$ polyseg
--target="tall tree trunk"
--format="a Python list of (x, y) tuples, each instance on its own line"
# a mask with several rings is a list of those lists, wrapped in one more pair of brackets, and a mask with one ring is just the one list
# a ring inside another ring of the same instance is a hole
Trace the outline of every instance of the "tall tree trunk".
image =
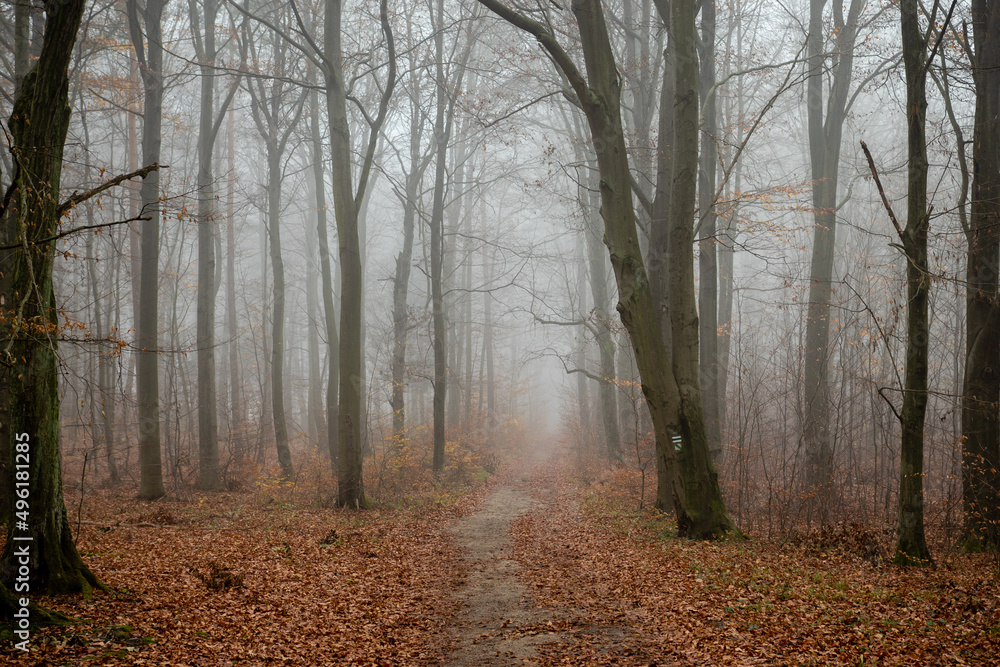
[[(284, 77), (288, 75), (285, 43), (277, 40), (272, 46), (270, 53), (272, 79), (256, 77), (247, 83), (251, 99), (251, 113), (258, 131), (266, 146), (267, 166), (267, 232), (273, 284), (273, 299), (271, 345), (271, 400), (277, 456), (284, 480), (292, 480), (295, 474), (290, 454), (285, 395), (285, 336), (286, 287), (280, 228), (282, 186), (283, 182), (282, 161), (289, 137), (296, 128), (304, 106), (304, 94), (289, 104), (290, 91)], [(254, 34), (249, 30), (244, 33), (244, 49), (256, 62), (259, 56)], [(283, 19), (283, 13), (274, 17), (279, 24)]]
[[(162, 474), (160, 431), (158, 365), (159, 220), (159, 171), (152, 171), (143, 180), (140, 192), (141, 212), (150, 219), (143, 222), (140, 243), (141, 267), (136, 344), (139, 351), (136, 366), (136, 378), (139, 430), (140, 499), (150, 500), (165, 496)], [(144, 47), (137, 0), (128, 0), (129, 29), (144, 86), (142, 148), (144, 165), (158, 163), (160, 158), (163, 81), (162, 12), (168, 0), (147, 0), (142, 13), (147, 43)]]
[[(732, 317), (735, 286), (734, 275), (735, 238), (739, 203), (732, 200), (732, 192), (740, 193), (742, 189), (742, 160), (735, 164), (733, 179), (727, 182), (724, 199), (731, 201), (723, 217), (723, 226), (719, 233), (718, 258), (719, 289), (718, 330), (718, 386), (720, 431), (727, 423), (728, 402), (727, 393), (733, 322)], [(735, 146), (743, 145), (743, 77), (739, 77), (735, 89), (736, 104), (735, 115), (731, 97), (727, 98), (727, 113), (726, 126), (735, 127)], [(730, 25), (727, 34), (727, 52), (730, 48), (734, 31), (737, 45), (735, 67), (737, 71), (743, 69), (743, 47), (742, 12), (730, 13)], [(728, 150), (724, 147), (724, 160), (727, 165), (731, 158)]]
[(350, 165), (352, 154), (350, 127), (346, 106), (348, 92), (344, 81), (341, 26), (342, 0), (326, 0), (323, 63), (330, 131), (331, 155), (335, 169), (333, 175), (334, 206), (339, 239), (342, 285), (339, 388), (338, 463), (338, 505), (361, 508), (365, 503), (362, 470), (362, 441), (361, 436), (363, 391), (361, 335), (363, 311), (362, 296), (362, 262), (358, 228), (358, 211), (365, 194), (378, 137), (395, 83), (395, 53), (386, 0), (380, 2), (380, 20), (389, 52), (388, 73), (378, 111), (372, 126), (367, 149), (355, 193)]
[[(133, 328), (138, 328), (141, 282), (141, 222), (134, 221), (129, 224), (128, 231), (130, 256), (129, 268), (131, 285)], [(139, 168), (139, 143), (137, 121), (140, 116), (139, 104), (134, 104), (126, 111), (127, 121), (127, 131), (128, 171), (132, 172)], [(133, 393), (137, 360), (140, 353), (138, 346), (133, 345), (133, 353), (129, 355), (124, 391), (125, 397), (131, 397)], [(139, 213), (141, 184), (130, 181), (128, 185), (129, 198), (128, 213), (130, 219), (135, 220)], [(130, 54), (130, 68), (129, 83), (136, 91), (139, 87), (139, 69), (134, 50)]]
[(717, 214), (715, 206), (716, 174), (718, 157), (717, 140), (717, 91), (712, 90), (716, 79), (715, 71), (716, 7), (714, 2), (704, 2), (702, 6), (701, 64), (699, 80), (699, 94), (702, 106), (701, 148), (698, 178), (699, 238), (699, 271), (700, 277), (698, 289), (701, 382), (706, 435), (713, 461), (717, 467), (721, 465), (723, 454), (721, 436), (719, 383), (718, 314), (718, 286), (719, 276), (717, 254)]
[(2, 229), (12, 234), (5, 243), (19, 243), (21, 247), (0, 253), (4, 302), (11, 311), (4, 321), (3, 343), (8, 364), (1, 367), (0, 378), (8, 401), (6, 419), (7, 453), (4, 486), (13, 490), (3, 514), (16, 519), (8, 523), (5, 545), (0, 560), (0, 581), (14, 593), (25, 589), (18, 587), (22, 560), (27, 555), (31, 592), (61, 593), (80, 592), (87, 594), (95, 587), (104, 587), (84, 563), (75, 547), (63, 499), (59, 446), (59, 399), (57, 349), (59, 321), (53, 286), (54, 241), (60, 219), (59, 190), (63, 151), (71, 114), (68, 90), (68, 70), (85, 5), (84, 0), (69, 0), (49, 6), (41, 52), (33, 69), (26, 75), (8, 123), (16, 166), (1, 214)]
[[(591, 431), (592, 427), (590, 417), (591, 410), (587, 374), (578, 371), (577, 376), (577, 392), (578, 414), (580, 433), (580, 440), (577, 444), (578, 448), (578, 458), (582, 456), (583, 450), (591, 445)], [(588, 316), (586, 292), (587, 276), (587, 268), (585, 247), (586, 241), (582, 236), (577, 236), (576, 259), (577, 264), (576, 281), (576, 293), (577, 311), (581, 320), (585, 320)], [(586, 368), (586, 349), (585, 345), (588, 328), (581, 325), (578, 329), (579, 337), (575, 353), (575, 367), (581, 370)]]
[[(319, 446), (319, 437), (322, 430), (322, 373), (319, 344), (320, 332), (320, 323), (317, 318), (320, 311), (318, 286), (319, 272), (315, 250), (317, 243), (315, 221), (308, 215), (304, 234), (306, 241), (306, 306), (308, 326), (307, 341), (307, 352), (308, 376), (306, 412), (307, 428), (310, 446)], [(315, 182), (309, 181), (308, 191), (312, 202), (316, 201)], [(326, 451), (324, 440), (322, 451)]]
[(196, 342), (197, 346), (199, 460), (199, 488), (211, 490), (222, 488), (219, 467), (215, 348), (215, 276), (216, 272), (215, 241), (213, 151), (218, 128), (214, 127), (215, 103), (215, 25), (219, 0), (204, 0), (204, 18), (203, 35), (199, 24), (199, 16), (194, 0), (190, 0), (191, 19), (201, 79), (200, 120), (198, 143), (198, 261)]
[[(459, 317), (463, 301), (468, 299), (456, 292), (445, 302), (445, 308), (448, 314), (449, 341), (447, 346), (449, 359), (447, 366), (449, 377), (449, 388), (446, 413), (449, 426), (455, 427), (460, 423), (463, 385), (460, 380), (463, 372), (464, 346), (464, 336), (469, 324)], [(467, 156), (462, 146), (460, 131), (457, 139), (452, 145), (451, 151), (454, 170), (447, 181), (455, 184), (452, 200), (444, 206), (447, 220), (445, 237), (451, 240), (446, 242), (443, 260), (443, 275), (457, 280), (456, 261), (461, 251), (458, 232), (463, 219), (462, 210), (464, 195), (465, 166)], [(452, 109), (448, 108), (449, 127), (452, 123)], [(448, 131), (449, 139), (452, 133)]]
[(592, 165), (590, 183), (583, 203), (586, 226), (585, 230), (594, 321), (598, 349), (601, 381), (598, 385), (598, 394), (600, 402), (606, 454), (610, 461), (620, 462), (622, 458), (621, 439), (618, 418), (618, 392), (616, 366), (616, 344), (610, 327), (611, 315), (607, 281), (607, 263), (603, 241), (603, 227), (599, 215), (600, 206), (598, 180), (596, 165)]
[(443, 472), (445, 459), (445, 403), (447, 391), (447, 380), (446, 339), (442, 274), (444, 246), (443, 231), (445, 181), (448, 139), (445, 121), (447, 87), (444, 78), (443, 57), (443, 0), (438, 0), (435, 27), (436, 80), (437, 86), (435, 127), (435, 177), (430, 225), (431, 288), (432, 308), (434, 364), (433, 400), (433, 456), (432, 467), (435, 473)]
[(270, 256), (266, 217), (261, 223), (260, 235), (261, 243), (261, 322), (261, 336), (260, 357), (258, 363), (263, 369), (263, 373), (258, 373), (258, 379), (261, 397), (261, 416), (258, 428), (259, 435), (256, 456), (258, 464), (263, 465), (265, 461), (265, 453), (266, 447), (270, 442), (270, 437), (273, 433), (273, 407), (271, 397), (271, 357), (268, 353), (269, 347), (269, 321), (267, 314), (270, 310), (271, 293), (269, 275), (269, 260)]
[[(607, 279), (607, 262), (603, 240), (603, 224), (600, 218), (600, 202), (598, 164), (593, 154), (588, 155), (584, 147), (579, 145), (576, 152), (577, 162), (578, 200), (584, 220), (585, 257), (593, 306), (591, 326), (599, 352), (599, 365), (598, 396), (604, 434), (605, 453), (609, 460), (616, 463), (621, 461), (622, 455), (618, 413), (618, 391), (615, 360), (617, 348), (610, 326), (611, 318)], [(582, 142), (586, 141), (586, 134), (577, 115), (565, 120), (566, 124)]]
[[(94, 235), (88, 235), (86, 245), (88, 268), (94, 311), (93, 319), (95, 328), (98, 388), (100, 400), (98, 405), (101, 418), (101, 438), (108, 470), (110, 484), (116, 487), (120, 482), (114, 451), (114, 433), (115, 403), (112, 385), (113, 378), (110, 353), (107, 349), (107, 330), (104, 325), (97, 268), (97, 264), (93, 255), (93, 247)], [(87, 207), (88, 224), (94, 225), (92, 207), (88, 202)], [(86, 169), (89, 174), (89, 154)], [(110, 315), (111, 306), (107, 310)]]
[(390, 403), (393, 413), (392, 434), (395, 447), (401, 445), (405, 436), (405, 366), (407, 342), (406, 337), (409, 330), (407, 300), (411, 268), (418, 192), (424, 171), (420, 163), (420, 142), (422, 134), (421, 112), (415, 102), (411, 105), (410, 126), (410, 149), (409, 170), (406, 176), (403, 210), (403, 246), (396, 258), (395, 275), (393, 287), (393, 335), (392, 392)]
[(472, 295), (472, 263), (469, 259), (471, 250), (470, 244), (467, 240), (464, 256), (466, 257), (464, 275), (464, 293), (463, 297), (464, 305), (463, 327), (464, 335), (463, 351), (465, 356), (463, 364), (464, 371), (463, 404), (462, 419), (467, 426), (470, 424), (472, 399), (473, 359)]
[(901, 565), (927, 565), (931, 563), (924, 531), (923, 489), (924, 475), (924, 429), (926, 417), (929, 337), (928, 310), (930, 279), (927, 254), (929, 215), (927, 207), (927, 181), (928, 165), (925, 132), (926, 107), (927, 41), (920, 25), (918, 0), (902, 0), (900, 5), (902, 41), (907, 93), (908, 163), (907, 222), (901, 238), (907, 261), (907, 338), (904, 393), (900, 418), (901, 434), (899, 513), (895, 562)]
[(268, 226), (270, 255), (273, 277), (273, 301), (271, 365), (271, 392), (276, 448), (283, 479), (290, 480), (295, 476), (290, 454), (284, 395), (284, 357), (285, 277), (281, 246), (280, 226), (281, 174), (280, 156), (276, 150), (268, 149)]
[(996, 343), (1000, 330), (1000, 290), (998, 254), (1000, 243), (1000, 3), (974, 0), (972, 4), (973, 33), (975, 48), (973, 67), (976, 95), (976, 105), (973, 144), (973, 171), (971, 211), (968, 231), (966, 319), (967, 323), (966, 360), (962, 407), (963, 461), (963, 507), (966, 519), (967, 547), (973, 549), (983, 547), (1000, 548), (1000, 462), (1000, 420), (996, 407), (1000, 402), (1000, 348)]
[[(674, 73), (673, 43), (669, 42), (664, 52), (664, 65), (660, 97), (658, 125), (658, 145), (656, 165), (656, 189), (650, 226), (649, 268), (650, 292), (656, 314), (658, 318), (663, 344), (668, 355), (672, 354), (672, 343), (668, 294), (669, 290), (668, 268), (670, 264), (670, 246), (669, 223), (673, 142), (673, 123)], [(666, 458), (657, 456), (658, 486), (656, 507), (665, 512), (671, 505), (670, 473), (665, 468)], [(657, 10), (669, 33), (670, 18), (669, 3), (664, 0), (657, 0)]]
[[(496, 385), (494, 349), (494, 336), (492, 306), (493, 295), (488, 289), (483, 292), (484, 300), (484, 353), (486, 368), (486, 383), (485, 392), (487, 399), (487, 429), (488, 437), (492, 437), (497, 425)], [(484, 245), (484, 269), (486, 276), (485, 285), (491, 285), (493, 280), (493, 267), (492, 258)]]
[(239, 332), (236, 305), (236, 278), (235, 265), (236, 261), (235, 220), (235, 142), (234, 109), (232, 105), (228, 111), (227, 128), (227, 205), (226, 246), (226, 296), (229, 367), (230, 413), (230, 441), (236, 443), (235, 450), (238, 456), (245, 456), (245, 440), (243, 430), (244, 414), (240, 373)]
[(834, 481), (833, 443), (830, 428), (829, 344), (833, 270), (836, 241), (836, 202), (841, 141), (853, 65), (853, 55), (858, 16), (865, 0), (851, 0), (848, 18), (843, 23), (842, 8), (835, 6), (835, 16), (839, 17), (835, 42), (836, 54), (831, 87), (826, 104), (826, 115), (824, 119), (823, 81), (827, 74), (824, 38), (828, 29), (823, 18), (824, 0), (810, 0), (810, 17), (807, 50), (810, 73), (807, 84), (807, 106), (814, 216), (814, 230), (806, 329), (804, 376), (805, 411), (802, 430), (806, 461), (806, 485), (811, 496), (810, 515), (815, 509), (822, 523), (827, 522)]
[(332, 466), (336, 469), (339, 451), (338, 442), (338, 393), (340, 369), (339, 354), (339, 334), (334, 303), (334, 290), (330, 258), (327, 224), (326, 186), (323, 163), (323, 152), (319, 121), (319, 109), (318, 94), (314, 89), (310, 92), (311, 124), (311, 139), (310, 144), (314, 178), (317, 216), (316, 221), (324, 320), (327, 344), (328, 371), (327, 376), (325, 441), (330, 457)]
[[(111, 363), (112, 350), (108, 350), (106, 336), (110, 336), (111, 328), (105, 326), (96, 260), (93, 253), (93, 245), (96, 235), (87, 235), (86, 246), (87, 264), (94, 312), (93, 318), (96, 347), (98, 388), (100, 400), (99, 406), (92, 403), (93, 408), (99, 407), (101, 418), (101, 440), (103, 440), (105, 459), (107, 464), (110, 484), (116, 486), (121, 483), (114, 454), (114, 435), (115, 401)], [(86, 107), (81, 105), (80, 118), (84, 136), (84, 145), (90, 146), (90, 139)], [(89, 151), (85, 154), (85, 179), (88, 185), (93, 184), (92, 175), (91, 155)], [(92, 227), (96, 224), (92, 202), (88, 201), (86, 205), (87, 224)], [(109, 283), (115, 284), (113, 267), (109, 272)], [(106, 310), (109, 324), (112, 308), (110, 304)], [(95, 457), (97, 452), (95, 436)]]
[[(674, 88), (669, 228), (668, 310), (671, 322), (672, 366), (679, 397), (679, 417), (682, 448), (680, 453), (683, 493), (687, 495), (683, 510), (677, 509), (679, 532), (691, 532), (693, 536), (718, 535), (734, 529), (723, 504), (715, 467), (712, 461), (703, 413), (700, 382), (698, 342), (699, 333), (693, 270), (693, 229), (698, 159), (698, 110), (695, 5), (694, 0), (675, 0), (671, 7), (670, 38), (673, 44)], [(682, 493), (675, 484), (674, 495)]]

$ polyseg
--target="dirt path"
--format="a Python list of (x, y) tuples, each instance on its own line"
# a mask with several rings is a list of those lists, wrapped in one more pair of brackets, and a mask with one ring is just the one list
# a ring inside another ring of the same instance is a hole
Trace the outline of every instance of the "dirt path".
[[(550, 506), (555, 490), (550, 485), (551, 476), (544, 474), (551, 465), (551, 450), (540, 449), (533, 452), (503, 485), (491, 492), (484, 500), (479, 510), (459, 521), (451, 530), (470, 571), (458, 595), (463, 608), (455, 627), (457, 649), (452, 653), (447, 664), (456, 667), (534, 663), (539, 656), (538, 648), (555, 643), (573, 643), (580, 632), (585, 633), (589, 643), (594, 644), (596, 631), (604, 642), (616, 643), (624, 633), (613, 627), (594, 628), (573, 622), (575, 609), (552, 609), (537, 606), (522, 580), (522, 566), (513, 558), (511, 526), (519, 517), (545, 512)], [(544, 548), (558, 551), (566, 546), (561, 544), (547, 544)]]

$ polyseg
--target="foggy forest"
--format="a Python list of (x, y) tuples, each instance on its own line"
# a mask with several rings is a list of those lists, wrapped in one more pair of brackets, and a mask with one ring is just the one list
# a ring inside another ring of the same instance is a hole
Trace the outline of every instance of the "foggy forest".
[(22, 665), (560, 665), (997, 665), (1000, 604), (1000, 0), (822, 0), (0, 0), (0, 533), (0, 663)]

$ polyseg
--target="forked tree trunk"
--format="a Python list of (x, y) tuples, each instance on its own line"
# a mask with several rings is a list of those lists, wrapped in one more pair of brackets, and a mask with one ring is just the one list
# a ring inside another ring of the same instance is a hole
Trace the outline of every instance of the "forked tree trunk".
[[(835, 41), (837, 56), (834, 63), (831, 88), (824, 104), (823, 81), (827, 77), (824, 38), (827, 28), (822, 13), (827, 0), (811, 0), (807, 53), (810, 71), (807, 87), (807, 106), (814, 216), (814, 229), (805, 342), (803, 439), (806, 461), (806, 487), (812, 499), (810, 507), (824, 524), (827, 520), (834, 482), (833, 442), (830, 427), (829, 344), (833, 270), (836, 241), (836, 202), (841, 141), (853, 65), (853, 54), (858, 18), (864, 0), (852, 0), (846, 22), (838, 26)], [(842, 10), (834, 12), (843, 20)]]
[(342, 0), (326, 0), (325, 12), (323, 68), (330, 130), (331, 155), (334, 166), (333, 179), (334, 207), (339, 238), (342, 284), (339, 391), (338, 476), (338, 505), (359, 508), (366, 504), (363, 487), (361, 422), (363, 405), (363, 389), (361, 335), (363, 311), (362, 296), (362, 267), (358, 225), (359, 207), (364, 198), (379, 133), (384, 120), (396, 77), (394, 44), (388, 18), (387, 1), (383, 0), (380, 5), (380, 19), (389, 51), (388, 75), (375, 119), (355, 193), (351, 171), (352, 155), (350, 125), (346, 107), (348, 91), (344, 80), (341, 25)]
[[(697, 538), (714, 538), (736, 531), (726, 511), (706, 441), (697, 388), (698, 377), (678, 378), (671, 366), (663, 341), (657, 312), (640, 251), (632, 199), (630, 175), (620, 111), (620, 83), (600, 0), (573, 0), (573, 11), (578, 21), (587, 73), (586, 79), (545, 27), (494, 0), (479, 0), (482, 4), (519, 28), (533, 34), (567, 78), (587, 116), (598, 160), (605, 236), (618, 286), (618, 310), (633, 346), (657, 440), (657, 455), (670, 479), (669, 492), (676, 512), (679, 535)], [(677, 231), (682, 220), (690, 231), (693, 225), (694, 192), (697, 164), (697, 105), (695, 51), (695, 12), (693, 0), (679, 0), (673, 5), (672, 22), (677, 62), (675, 106), (684, 105), (675, 124), (675, 145), (680, 132), (691, 133), (685, 139), (695, 150), (675, 150), (672, 231)], [(690, 263), (674, 271), (688, 271), (683, 283), (671, 286), (671, 291), (690, 290), (680, 301), (690, 309), (671, 313), (683, 326), (677, 328), (694, 332), (694, 349), (697, 350), (697, 316), (694, 310), (693, 271)], [(671, 441), (675, 435), (683, 440), (678, 452)]]

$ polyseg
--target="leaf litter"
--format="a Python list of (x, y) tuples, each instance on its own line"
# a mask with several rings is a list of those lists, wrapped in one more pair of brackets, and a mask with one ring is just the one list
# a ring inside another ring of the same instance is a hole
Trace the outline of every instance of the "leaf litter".
[(964, 665), (1000, 664), (1000, 597), (996, 564), (988, 555), (950, 553), (928, 568), (901, 569), (851, 547), (847, 538), (705, 543), (675, 539), (669, 518), (650, 509), (636, 509), (635, 487), (620, 473), (604, 473), (585, 484), (568, 451), (502, 470), (483, 486), (451, 501), (357, 512), (256, 501), (246, 493), (205, 494), (199, 501), (143, 503), (107, 490), (88, 496), (86, 521), (81, 521), (77, 545), (89, 565), (115, 592), (91, 598), (36, 596), (32, 600), (86, 621), (78, 625), (34, 630), (29, 654), (14, 654), (7, 640), (0, 647), (0, 663), (23, 665), (484, 665), (488, 664), (699, 665)]

